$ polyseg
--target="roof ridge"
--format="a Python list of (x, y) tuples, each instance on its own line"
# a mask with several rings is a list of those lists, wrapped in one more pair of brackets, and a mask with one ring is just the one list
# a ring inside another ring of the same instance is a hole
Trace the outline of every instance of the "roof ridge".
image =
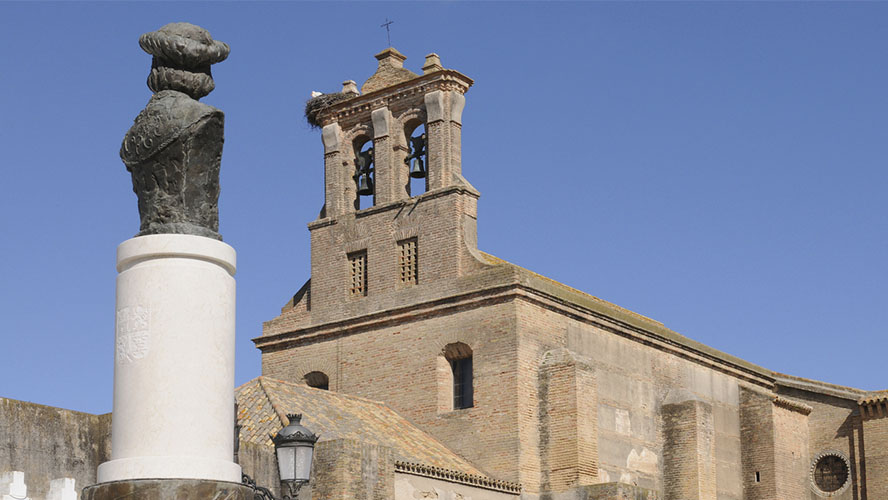
[(267, 400), (271, 405), (276, 415), (281, 423), (282, 427), (289, 425), (289, 419), (286, 418), (286, 413), (281, 409), (279, 404), (273, 399), (269, 391), (264, 387), (263, 380), (264, 376), (260, 375), (256, 379), (265, 396)]
[(536, 277), (552, 283), (573, 292), (589, 297), (594, 300), (649, 322), (665, 327), (662, 322), (639, 313), (592, 294), (566, 284), (549, 277), (503, 259), (483, 251), (479, 250), (482, 255), (488, 259), (488, 263), (492, 265), (507, 265)]

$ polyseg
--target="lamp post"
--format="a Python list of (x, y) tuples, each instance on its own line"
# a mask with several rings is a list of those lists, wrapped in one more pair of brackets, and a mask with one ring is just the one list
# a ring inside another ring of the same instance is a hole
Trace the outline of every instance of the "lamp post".
[(309, 481), (313, 456), (313, 449), (319, 437), (300, 424), (302, 414), (287, 414), (289, 424), (272, 437), (277, 457), (282, 489), (286, 488), (284, 499), (296, 497), (300, 488)]
[[(309, 482), (313, 455), (313, 449), (319, 437), (301, 424), (302, 414), (287, 414), (289, 424), (273, 436), (270, 436), (274, 444), (282, 488), (282, 495), (281, 500), (296, 500), (301, 487)], [(277, 500), (269, 489), (256, 484), (254, 480), (244, 473), (241, 481), (253, 489), (255, 500)]]

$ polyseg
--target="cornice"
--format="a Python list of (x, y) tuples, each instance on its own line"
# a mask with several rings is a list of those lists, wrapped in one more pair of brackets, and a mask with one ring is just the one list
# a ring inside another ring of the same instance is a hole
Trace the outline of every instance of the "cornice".
[(772, 399), (774, 405), (788, 410), (796, 412), (806, 416), (810, 414), (813, 410), (813, 408), (806, 404), (788, 399), (780, 396), (776, 396)]
[(395, 471), (397, 472), (431, 478), (502, 492), (518, 495), (521, 491), (522, 487), (519, 483), (498, 480), (484, 476), (466, 473), (429, 465), (399, 461), (395, 461)]
[(282, 349), (329, 335), (347, 335), (388, 325), (406, 322), (415, 317), (446, 313), (458, 309), (475, 308), (485, 305), (519, 299), (528, 301), (586, 323), (743, 380), (770, 390), (774, 390), (774, 380), (772, 372), (743, 361), (710, 348), (703, 350), (697, 348), (700, 344), (667, 329), (672, 335), (665, 335), (654, 331), (655, 322), (644, 326), (616, 318), (602, 310), (594, 310), (562, 299), (521, 283), (518, 276), (512, 276), (507, 282), (406, 306), (381, 310), (374, 313), (308, 326), (287, 332), (254, 338), (253, 342), (261, 351)]
[(372, 92), (355, 97), (335, 104), (323, 110), (318, 117), (318, 121), (324, 126), (337, 122), (344, 123), (356, 117), (362, 117), (365, 113), (369, 118), (369, 113), (374, 109), (389, 107), (398, 101), (418, 94), (423, 95), (436, 90), (449, 91), (455, 91), (464, 94), (475, 83), (472, 79), (454, 70), (443, 69)]

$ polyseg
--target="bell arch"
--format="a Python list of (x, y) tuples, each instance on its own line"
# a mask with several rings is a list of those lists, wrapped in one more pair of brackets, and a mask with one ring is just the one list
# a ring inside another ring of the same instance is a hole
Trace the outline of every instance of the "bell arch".
[(400, 168), (406, 168), (406, 181), (404, 188), (409, 198), (428, 191), (428, 155), (426, 127), (426, 111), (422, 108), (411, 108), (399, 115), (397, 119), (401, 134), (397, 134), (397, 144), (396, 148), (400, 154), (396, 155), (396, 161)]
[[(354, 192), (354, 206), (356, 210), (375, 205), (376, 183), (375, 153), (374, 142), (370, 135), (358, 132), (351, 141), (351, 164), (353, 168), (352, 181)], [(370, 204), (362, 203), (365, 199)]]

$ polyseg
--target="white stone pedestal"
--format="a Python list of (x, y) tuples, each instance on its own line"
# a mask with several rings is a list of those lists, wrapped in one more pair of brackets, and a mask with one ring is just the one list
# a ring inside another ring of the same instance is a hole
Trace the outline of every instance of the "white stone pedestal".
[(183, 478), (241, 482), (241, 467), (233, 462), (235, 319), (235, 251), (231, 246), (213, 239), (190, 235), (164, 234), (137, 237), (123, 242), (117, 252), (116, 336), (111, 460), (98, 466), (98, 483), (141, 478)]

